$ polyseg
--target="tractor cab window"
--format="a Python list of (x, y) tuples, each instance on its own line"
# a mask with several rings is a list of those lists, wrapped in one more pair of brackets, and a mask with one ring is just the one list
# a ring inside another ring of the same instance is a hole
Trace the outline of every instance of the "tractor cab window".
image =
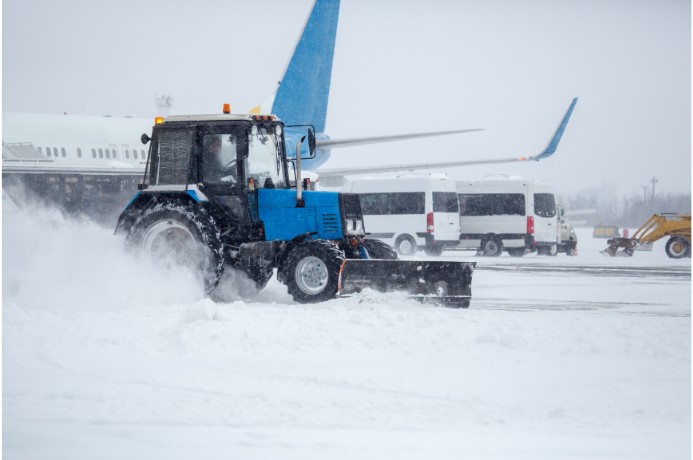
[(210, 183), (220, 183), (237, 184), (237, 167), (236, 163), (238, 142), (235, 134), (207, 134), (203, 136), (203, 147), (202, 170), (204, 181)]
[(253, 125), (249, 135), (248, 152), (248, 156), (244, 163), (247, 179), (253, 178), (256, 188), (285, 188), (285, 179), (284, 166), (281, 147), (281, 142), (282, 138), (280, 125)]

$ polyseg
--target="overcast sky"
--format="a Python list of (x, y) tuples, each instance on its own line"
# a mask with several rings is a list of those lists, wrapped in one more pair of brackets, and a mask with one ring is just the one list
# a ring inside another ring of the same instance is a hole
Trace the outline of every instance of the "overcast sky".
[[(559, 193), (575, 193), (584, 189), (612, 188), (624, 194), (639, 193), (656, 176), (658, 193), (691, 191), (691, 2), (682, 0), (378, 0), (342, 0), (326, 131), (333, 138), (459, 128), (485, 128), (484, 132), (437, 139), (335, 150), (327, 167), (456, 158), (475, 159), (538, 154), (542, 150), (574, 96), (580, 99), (556, 155), (539, 163), (460, 168), (445, 171), (455, 178), (475, 179), (491, 172), (511, 172), (530, 178), (551, 179)], [(3, 0), (2, 13), (3, 40), (2, 111), (155, 117), (155, 94), (172, 95), (172, 113), (217, 113), (224, 102), (231, 102), (234, 111), (243, 111), (270, 98), (312, 5), (312, 0), (269, 0), (258, 2), (227, 0), (128, 0), (110, 1), (84, 0)]]

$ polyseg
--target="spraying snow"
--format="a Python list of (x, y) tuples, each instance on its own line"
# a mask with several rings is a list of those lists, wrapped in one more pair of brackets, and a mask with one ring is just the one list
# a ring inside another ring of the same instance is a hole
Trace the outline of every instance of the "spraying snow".
[(132, 307), (145, 303), (164, 304), (196, 301), (203, 297), (202, 289), (191, 273), (163, 269), (152, 265), (151, 261), (124, 252), (122, 238), (113, 236), (113, 230), (101, 227), (87, 220), (67, 217), (59, 211), (36, 205), (21, 211), (11, 212), (5, 211), (3, 221), (3, 303), (13, 302), (28, 308), (63, 309), (112, 310)]

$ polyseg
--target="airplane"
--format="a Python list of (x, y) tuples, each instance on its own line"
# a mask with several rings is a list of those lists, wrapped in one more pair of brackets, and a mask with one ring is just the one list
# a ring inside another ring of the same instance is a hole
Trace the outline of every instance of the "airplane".
[[(83, 213), (93, 217), (112, 220), (133, 195), (142, 179), (146, 163), (146, 149), (139, 142), (141, 134), (150, 132), (153, 120), (137, 118), (81, 116), (70, 115), (3, 113), (3, 188), (13, 195), (25, 193), (59, 205), (66, 210)], [(288, 159), (295, 160), (295, 147), (309, 125), (314, 129), (316, 142), (314, 155), (309, 156), (305, 142), (301, 151), (302, 169), (317, 176), (323, 185), (337, 185), (346, 182), (345, 176), (367, 172), (414, 170), (426, 170), (447, 167), (545, 159), (554, 153), (577, 101), (574, 99), (546, 149), (536, 156), (478, 160), (465, 160), (401, 165), (378, 168), (321, 169), (334, 148), (480, 131), (478, 128), (345, 139), (331, 139), (325, 132), (328, 100), (339, 11), (339, 0), (316, 0), (289, 62), (270, 102), (251, 109), (249, 113), (273, 113), (286, 124), (285, 135)]]

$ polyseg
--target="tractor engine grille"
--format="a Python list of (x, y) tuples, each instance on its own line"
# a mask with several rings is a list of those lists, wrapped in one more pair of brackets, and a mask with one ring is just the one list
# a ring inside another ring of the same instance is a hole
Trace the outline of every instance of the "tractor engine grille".
[(193, 132), (189, 129), (162, 129), (159, 133), (159, 149), (155, 164), (152, 165), (153, 168), (152, 173), (155, 179), (153, 182), (157, 185), (187, 184), (189, 179), (191, 149), (192, 149)]
[(326, 213), (322, 215), (322, 231), (326, 233), (330, 233), (335, 234), (339, 232), (341, 226), (339, 222), (336, 214)]

